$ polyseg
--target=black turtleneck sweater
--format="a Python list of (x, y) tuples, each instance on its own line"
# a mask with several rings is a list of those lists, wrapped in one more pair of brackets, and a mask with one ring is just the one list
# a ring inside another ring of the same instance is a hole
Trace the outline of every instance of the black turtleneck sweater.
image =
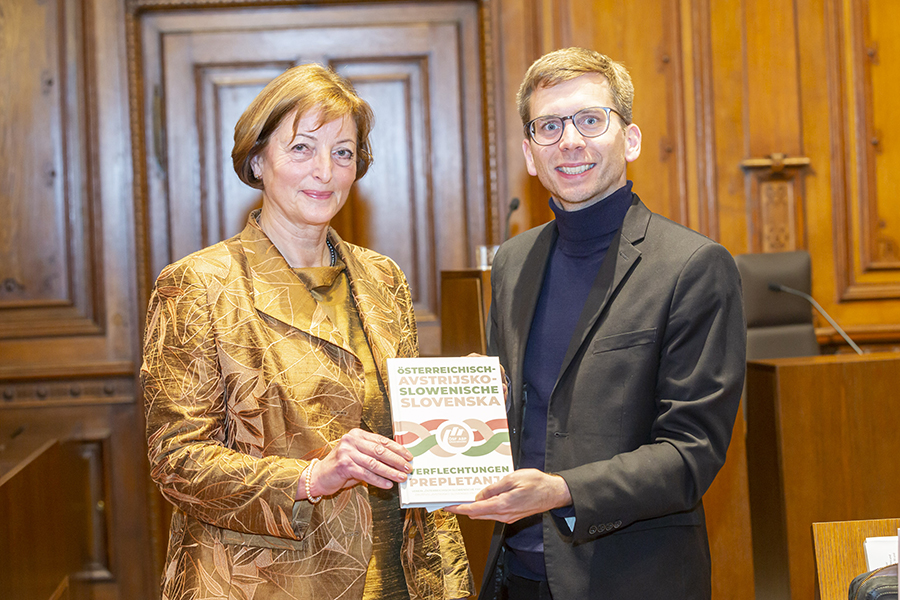
[[(632, 202), (632, 181), (599, 202), (582, 210), (568, 212), (560, 209), (551, 198), (550, 206), (554, 213), (559, 234), (550, 254), (528, 339), (524, 362), (525, 399), (518, 468), (534, 468), (544, 470), (548, 401), (559, 377), (563, 361), (589, 293), (611, 242), (618, 231)], [(543, 559), (542, 516), (538, 514), (509, 525), (506, 543), (510, 551), (509, 568), (513, 574), (535, 580), (546, 580), (546, 573)], [(568, 512), (563, 511), (559, 516), (572, 515), (571, 507)]]

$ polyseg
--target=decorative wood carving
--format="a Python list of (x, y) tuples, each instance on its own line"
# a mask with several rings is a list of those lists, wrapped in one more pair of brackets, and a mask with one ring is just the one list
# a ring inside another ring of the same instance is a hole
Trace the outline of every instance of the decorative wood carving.
[(793, 188), (787, 180), (768, 180), (760, 183), (759, 188), (760, 192), (762, 252), (775, 252), (788, 251), (797, 249), (797, 241), (794, 231), (796, 225)]
[(753, 252), (777, 252), (794, 250), (806, 247), (803, 224), (802, 175), (800, 168), (809, 166), (810, 160), (806, 157), (788, 157), (783, 154), (776, 153), (764, 158), (754, 158), (743, 160), (740, 165), (747, 171), (750, 179), (749, 192), (749, 202), (757, 235), (751, 237), (751, 247)]
[(70, 377), (49, 379), (7, 380), (0, 383), (0, 405), (20, 407), (43, 407), (62, 406), (74, 404), (82, 405), (97, 404), (130, 404), (134, 402), (135, 394), (135, 381), (133, 375), (127, 375), (98, 378), (80, 377)]

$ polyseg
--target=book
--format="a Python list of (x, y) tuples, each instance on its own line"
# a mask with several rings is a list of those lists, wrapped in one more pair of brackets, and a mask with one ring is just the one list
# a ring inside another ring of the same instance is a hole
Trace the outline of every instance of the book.
[(401, 508), (423, 507), (429, 510), (473, 501), (480, 490), (512, 472), (513, 468), (500, 365), (497, 357), (480, 357), (442, 358), (388, 358), (388, 385), (395, 440), (413, 453), (412, 470), (407, 480), (399, 485)]

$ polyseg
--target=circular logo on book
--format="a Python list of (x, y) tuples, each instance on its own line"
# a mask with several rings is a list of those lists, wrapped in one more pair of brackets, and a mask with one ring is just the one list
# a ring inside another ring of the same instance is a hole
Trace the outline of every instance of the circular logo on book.
[(474, 432), (466, 425), (462, 423), (447, 421), (440, 426), (436, 432), (436, 440), (437, 444), (441, 449), (450, 454), (458, 454), (463, 453), (473, 445), (474, 441)]

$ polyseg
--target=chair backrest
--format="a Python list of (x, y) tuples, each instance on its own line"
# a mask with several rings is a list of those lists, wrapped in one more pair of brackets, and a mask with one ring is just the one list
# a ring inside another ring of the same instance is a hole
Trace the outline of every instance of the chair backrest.
[(773, 291), (768, 287), (770, 283), (776, 283), (810, 294), (811, 290), (811, 258), (806, 250), (787, 252), (735, 255), (735, 260), (741, 275), (744, 303), (748, 329), (747, 342), (747, 360), (817, 355), (821, 352), (815, 334), (811, 305), (804, 299), (788, 293)]
[(813, 523), (812, 528), (816, 562), (818, 599), (823, 600), (847, 600), (850, 583), (856, 576), (867, 571), (864, 549), (864, 540), (869, 537), (890, 536), (896, 535), (900, 524), (900, 518), (891, 519), (827, 522)]

